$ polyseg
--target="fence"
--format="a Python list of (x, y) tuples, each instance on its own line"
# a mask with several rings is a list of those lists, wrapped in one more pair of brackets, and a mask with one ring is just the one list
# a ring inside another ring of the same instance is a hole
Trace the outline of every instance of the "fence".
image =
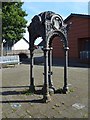
[(0, 59), (0, 64), (19, 64), (20, 63), (19, 56), (17, 55), (13, 56), (1, 56)]

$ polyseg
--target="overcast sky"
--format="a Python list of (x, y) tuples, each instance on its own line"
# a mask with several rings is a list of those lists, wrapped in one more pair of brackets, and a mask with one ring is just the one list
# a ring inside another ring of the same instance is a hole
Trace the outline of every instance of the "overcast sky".
[[(63, 19), (64, 19), (72, 13), (81, 14), (88, 14), (88, 1), (86, 0), (82, 0), (84, 2), (79, 2), (81, 0), (77, 0), (79, 1), (77, 2), (40, 2), (41, 1), (39, 0), (33, 0), (33, 2), (29, 2), (30, 1), (32, 0), (25, 0), (24, 1), (24, 2), (23, 7), (22, 5), (23, 10), (25, 10), (28, 15), (29, 16), (25, 17), (27, 19), (28, 23), (27, 26), (31, 21), (31, 20), (34, 16), (35, 15), (45, 11), (52, 11), (61, 15)], [(28, 38), (28, 32), (26, 32), (25, 37), (27, 40)], [(74, 0), (68, 0), (71, 1), (76, 1)], [(38, 2), (34, 2), (36, 1), (40, 1)], [(42, 0), (44, 1), (46, 0)], [(62, 0), (64, 1), (66, 0)], [(27, 1), (26, 3), (25, 1), (26, 1)]]

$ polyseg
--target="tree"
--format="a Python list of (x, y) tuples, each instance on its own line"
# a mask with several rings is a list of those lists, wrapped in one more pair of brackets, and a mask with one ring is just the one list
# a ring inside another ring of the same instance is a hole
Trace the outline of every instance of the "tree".
[(23, 37), (23, 33), (25, 33), (25, 29), (27, 21), (26, 21), (24, 17), (27, 16), (26, 12), (22, 10), (22, 8), (23, 2), (2, 2), (2, 37), (3, 41), (5, 38), (6, 43), (10, 44), (8, 45), (10, 46), (14, 45), (12, 44), (18, 41)]

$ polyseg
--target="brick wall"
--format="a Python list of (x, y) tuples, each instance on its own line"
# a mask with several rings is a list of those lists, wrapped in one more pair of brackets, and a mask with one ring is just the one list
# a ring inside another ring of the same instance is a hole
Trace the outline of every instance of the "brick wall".
[[(90, 37), (89, 30), (90, 28), (89, 27), (90, 19), (84, 17), (74, 16), (75, 17), (71, 17), (67, 22), (67, 24), (71, 22), (72, 23), (68, 33), (68, 37), (69, 47), (70, 48), (69, 51), (69, 57), (72, 58), (77, 58), (78, 60), (79, 56), (79, 53), (80, 41), (78, 41), (82, 39), (80, 38), (86, 38), (86, 39)], [(53, 57), (62, 58), (63, 58), (64, 53), (63, 52), (62, 47), (62, 43), (60, 42), (60, 38), (56, 37), (55, 39), (54, 37), (53, 44)]]
[(64, 56), (63, 45), (59, 37), (55, 37), (52, 42), (53, 50), (53, 57), (57, 58), (61, 57), (62, 59)]

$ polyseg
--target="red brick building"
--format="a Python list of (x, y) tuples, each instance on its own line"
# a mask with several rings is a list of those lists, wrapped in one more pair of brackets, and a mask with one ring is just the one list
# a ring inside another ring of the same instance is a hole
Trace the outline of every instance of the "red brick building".
[[(66, 18), (64, 22), (67, 24), (72, 24), (69, 26), (71, 26), (68, 32), (68, 35), (69, 49), (70, 47), (69, 52), (69, 58), (71, 59), (75, 59), (79, 60), (83, 58), (84, 59), (90, 58), (90, 15), (74, 14), (72, 14)], [(60, 38), (59, 37), (55, 37), (57, 38), (54, 38), (52, 45), (53, 43), (53, 57), (56, 58), (63, 58), (64, 56), (62, 42), (60, 42)]]

